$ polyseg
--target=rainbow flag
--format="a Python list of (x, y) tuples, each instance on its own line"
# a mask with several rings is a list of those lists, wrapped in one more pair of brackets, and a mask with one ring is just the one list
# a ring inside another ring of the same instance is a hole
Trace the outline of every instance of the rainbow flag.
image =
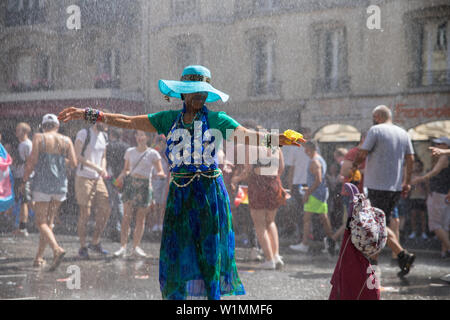
[(14, 182), (11, 170), (10, 169), (10, 165), (12, 164), (12, 160), (10, 156), (4, 148), (0, 142), (0, 212), (4, 212), (13, 206), (14, 202), (14, 189), (13, 191)]
[(244, 204), (248, 204), (248, 188), (247, 186), (239, 185), (238, 191), (237, 193), (234, 201), (235, 207), (238, 207), (241, 203)]

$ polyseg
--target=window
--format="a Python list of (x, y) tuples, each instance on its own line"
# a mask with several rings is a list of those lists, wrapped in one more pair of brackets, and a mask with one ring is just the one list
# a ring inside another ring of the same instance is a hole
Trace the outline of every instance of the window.
[(184, 35), (182, 36), (176, 37), (174, 41), (175, 45), (174, 49), (175, 51), (175, 55), (177, 70), (182, 70), (189, 65), (193, 65), (202, 64), (202, 59), (203, 49), (202, 40), (200, 36), (196, 35)]
[(272, 73), (273, 61), (273, 48), (266, 39), (255, 39), (254, 41), (253, 64), (255, 93), (256, 95), (265, 94), (269, 93), (269, 86), (273, 79)]
[(248, 31), (250, 47), (252, 81), (250, 85), (250, 89), (249, 96), (275, 96), (279, 95), (279, 90), (275, 75), (275, 34), (270, 28), (258, 28)]
[(24, 53), (18, 53), (14, 64), (14, 72), (12, 81), (10, 85), (13, 92), (20, 92), (44, 90), (50, 90), (53, 86), (51, 82), (52, 73), (50, 60), (49, 56), (42, 53), (35, 55)]
[(405, 13), (404, 17), (406, 24), (406, 36), (408, 47), (409, 61), (411, 65), (411, 69), (408, 75), (408, 84), (410, 88), (418, 88), (427, 90), (428, 88), (449, 90), (450, 82), (450, 46), (449, 42), (450, 26), (450, 6), (446, 5), (426, 8)]
[(32, 25), (46, 22), (45, 21), (45, 0), (8, 0), (6, 10), (6, 26), (11, 27), (11, 26), (28, 25)]
[(105, 50), (99, 60), (98, 70), (97, 75), (94, 80), (95, 80), (94, 88), (120, 88), (120, 54), (119, 50), (113, 49)]
[(198, 11), (197, 0), (172, 0), (172, 6), (173, 18), (177, 20), (184, 20), (198, 17)]
[(448, 36), (450, 29), (450, 25), (449, 21), (440, 21), (434, 22), (426, 22), (423, 27), (422, 40), (422, 55), (421, 68), (423, 71), (420, 84), (423, 86), (450, 84), (450, 50), (448, 40)]
[(318, 28), (314, 31), (315, 37), (315, 45), (313, 51), (317, 52), (316, 59), (317, 78), (313, 80), (313, 89), (314, 93), (332, 93), (345, 91), (349, 91), (349, 78), (347, 74), (347, 49), (345, 29), (344, 27), (332, 27), (328, 28)]
[(32, 78), (32, 56), (30, 55), (22, 55), (24, 56), (20, 56), (17, 60), (17, 65), (16, 78), (18, 82), (24, 84), (28, 85), (31, 84)]

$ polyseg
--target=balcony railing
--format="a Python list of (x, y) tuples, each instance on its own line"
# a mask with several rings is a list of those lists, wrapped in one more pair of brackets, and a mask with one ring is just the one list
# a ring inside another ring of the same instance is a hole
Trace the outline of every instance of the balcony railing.
[(425, 71), (421, 70), (408, 73), (408, 84), (410, 88), (436, 87), (446, 86), (450, 86), (450, 69), (445, 70), (435, 71)]
[(81, 13), (83, 18), (84, 23), (90, 26), (106, 26), (119, 25), (132, 27), (137, 25), (139, 17), (138, 4), (137, 0), (114, 0), (102, 1), (80, 0)]
[(45, 79), (38, 79), (30, 83), (26, 83), (17, 81), (11, 82), (9, 88), (10, 88), (10, 92), (17, 93), (25, 92), (40, 91), (46, 91), (53, 90), (54, 86), (53, 83), (52, 83)]
[(8, 27), (31, 25), (42, 24), (46, 22), (47, 13), (45, 8), (36, 8), (32, 9), (16, 11), (7, 11), (5, 17), (5, 26)]
[(319, 78), (313, 79), (313, 94), (339, 93), (344, 92), (348, 92), (350, 89), (350, 79), (349, 75), (344, 77), (330, 78)]
[(253, 81), (250, 85), (249, 97), (276, 97), (280, 95), (281, 91), (281, 82), (275, 80), (268, 83), (267, 82), (263, 82)]

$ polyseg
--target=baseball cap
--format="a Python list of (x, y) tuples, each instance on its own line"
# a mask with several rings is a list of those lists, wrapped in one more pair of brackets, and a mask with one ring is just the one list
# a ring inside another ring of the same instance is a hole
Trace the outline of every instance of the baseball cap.
[(446, 145), (450, 146), (450, 139), (446, 137), (442, 137), (434, 139), (431, 141), (437, 144), (448, 144)]
[(47, 114), (43, 116), (42, 124), (49, 123), (54, 123), (58, 125), (60, 124), (58, 118), (57, 120), (57, 116), (54, 114)]

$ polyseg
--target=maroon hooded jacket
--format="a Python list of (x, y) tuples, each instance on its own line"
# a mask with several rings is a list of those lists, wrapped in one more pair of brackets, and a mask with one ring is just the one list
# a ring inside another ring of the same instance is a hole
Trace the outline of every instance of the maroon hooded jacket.
[[(380, 300), (380, 286), (377, 280), (375, 272), (369, 261), (352, 243), (349, 229), (347, 228), (344, 234), (338, 259), (331, 281), (332, 289), (328, 300)], [(356, 186), (346, 183), (347, 187), (351, 189), (354, 195), (357, 191)], [(352, 203), (349, 207), (349, 217), (351, 216), (353, 209)]]

